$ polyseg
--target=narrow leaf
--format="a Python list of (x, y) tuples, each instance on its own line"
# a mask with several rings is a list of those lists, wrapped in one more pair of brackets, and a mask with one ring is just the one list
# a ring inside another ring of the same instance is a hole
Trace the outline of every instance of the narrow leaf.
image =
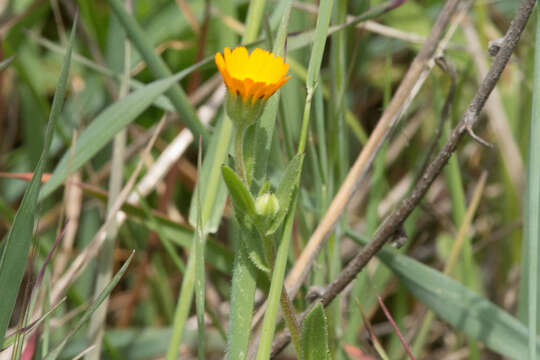
[(246, 359), (248, 343), (250, 334), (250, 329), (254, 303), (254, 299), (256, 284), (255, 270), (247, 257), (240, 244), (237, 247), (238, 250), (235, 257), (230, 304), (231, 313), (227, 341), (227, 347), (226, 360)]
[(244, 214), (253, 219), (255, 218), (256, 214), (254, 200), (252, 196), (246, 187), (243, 182), (238, 176), (230, 167), (226, 165), (222, 165), (222, 174), (230, 194), (236, 211), (240, 213), (239, 216), (243, 216)]

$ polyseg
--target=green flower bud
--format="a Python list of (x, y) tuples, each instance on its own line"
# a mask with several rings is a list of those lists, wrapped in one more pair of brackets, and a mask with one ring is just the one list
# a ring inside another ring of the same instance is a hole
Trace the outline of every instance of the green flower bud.
[(276, 215), (279, 210), (280, 206), (277, 197), (273, 194), (269, 193), (265, 193), (265, 194), (258, 196), (255, 202), (255, 208), (258, 215), (268, 217), (272, 217)]

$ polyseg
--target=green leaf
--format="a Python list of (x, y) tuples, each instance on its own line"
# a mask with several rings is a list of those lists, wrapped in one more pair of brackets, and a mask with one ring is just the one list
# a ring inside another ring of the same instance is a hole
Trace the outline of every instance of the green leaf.
[(238, 244), (235, 258), (232, 282), (232, 286), (230, 304), (231, 313), (227, 341), (227, 347), (226, 360), (232, 360), (245, 359), (247, 355), (247, 350), (250, 333), (250, 329), (254, 303), (254, 298), (256, 286), (256, 281), (255, 270), (247, 257), (240, 244)]
[(273, 234), (279, 227), (283, 221), (289, 210), (294, 193), (299, 183), (302, 167), (304, 155), (303, 153), (297, 155), (289, 162), (282, 179), (277, 189), (276, 194), (280, 206), (279, 210), (266, 233), (268, 235)]
[(75, 19), (73, 26), (62, 68), (55, 92), (45, 136), (45, 141), (41, 156), (37, 164), (31, 181), (26, 190), (9, 232), (3, 246), (0, 262), (0, 289), (2, 289), (2, 296), (0, 296), (0, 339), (3, 339), (10, 320), (24, 272), (31, 243), (35, 219), (38, 212), (37, 207), (42, 175), (49, 157), (49, 151), (52, 141), (54, 131), (63, 105), (71, 62), (72, 47), (76, 23)]
[(534, 63), (533, 89), (532, 96), (532, 109), (531, 114), (528, 164), (527, 168), (526, 197), (524, 214), (523, 255), (522, 276), (520, 285), (519, 308), (521, 317), (529, 327), (529, 350), (528, 359), (537, 359), (537, 350), (535, 345), (540, 325), (540, 277), (538, 273), (540, 267), (538, 259), (540, 252), (540, 226), (539, 222), (540, 216), (540, 140), (540, 7), (537, 7), (537, 16)]
[(254, 200), (251, 194), (237, 174), (227, 165), (222, 165), (222, 174), (230, 194), (236, 212), (239, 220), (246, 215), (251, 219), (256, 219), (256, 213)]
[(79, 320), (74, 328), (67, 335), (63, 337), (62, 341), (50, 352), (45, 356), (44, 360), (55, 360), (60, 354), (65, 346), (82, 326), (85, 322), (89, 320), (92, 315), (109, 295), (116, 286), (126, 271), (133, 258), (135, 252), (133, 251), (121, 268), (99, 295), (97, 298)]
[(235, 216), (240, 226), (241, 232), (239, 235), (242, 244), (249, 258), (257, 268), (269, 274), (270, 270), (265, 260), (264, 251), (261, 237), (257, 226), (258, 216), (255, 209), (255, 205), (253, 197), (237, 174), (232, 169), (226, 165), (222, 165), (222, 174), (230, 193), (235, 212)]
[(251, 220), (244, 215), (240, 215), (240, 218), (237, 216), (241, 232), (239, 235), (243, 247), (252, 263), (260, 270), (268, 274), (271, 271), (266, 261), (263, 244), (263, 240), (260, 235), (260, 233), (253, 224)]
[[(439, 316), (455, 328), (461, 330), (470, 337), (480, 340), (490, 349), (502, 355), (517, 359), (526, 359), (528, 352), (528, 335), (527, 328), (515, 318), (502, 309), (451, 278), (419, 262), (408, 257), (389, 250), (383, 249), (378, 256), (416, 297)], [(536, 340), (536, 347), (540, 350), (540, 341)]]
[(68, 176), (68, 167), (70, 172), (75, 172), (112, 140), (115, 135), (133, 121), (152, 104), (155, 99), (172, 85), (188, 74), (191, 70), (188, 68), (174, 76), (161, 80), (156, 81), (132, 93), (110, 106), (94, 119), (94, 121), (82, 132), (77, 140), (73, 154), (71, 154), (71, 149), (68, 149), (55, 169), (51, 177), (43, 187), (40, 195), (40, 199), (44, 199), (60, 186)]
[(325, 360), (329, 359), (328, 330), (327, 319), (322, 305), (319, 301), (313, 308), (306, 317), (302, 324), (301, 344), (303, 349), (302, 360)]

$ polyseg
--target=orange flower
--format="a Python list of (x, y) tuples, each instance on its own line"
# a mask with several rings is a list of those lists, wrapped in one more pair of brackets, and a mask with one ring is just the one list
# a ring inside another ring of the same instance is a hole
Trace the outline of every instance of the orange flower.
[(241, 46), (233, 49), (225, 48), (224, 52), (224, 56), (220, 53), (215, 54), (215, 62), (230, 93), (234, 96), (239, 95), (245, 103), (250, 99), (252, 105), (258, 100), (266, 100), (271, 96), (290, 79), (290, 76), (286, 76), (289, 67), (280, 56), (276, 56), (269, 52), (256, 47), (250, 55), (245, 47)]

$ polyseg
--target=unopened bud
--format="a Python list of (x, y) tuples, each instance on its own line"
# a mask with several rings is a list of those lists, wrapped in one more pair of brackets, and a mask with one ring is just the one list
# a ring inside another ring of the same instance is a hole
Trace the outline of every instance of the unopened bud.
[(273, 194), (269, 193), (265, 193), (257, 198), (255, 202), (256, 213), (262, 216), (267, 216), (272, 217), (276, 215), (280, 208), (278, 198)]

